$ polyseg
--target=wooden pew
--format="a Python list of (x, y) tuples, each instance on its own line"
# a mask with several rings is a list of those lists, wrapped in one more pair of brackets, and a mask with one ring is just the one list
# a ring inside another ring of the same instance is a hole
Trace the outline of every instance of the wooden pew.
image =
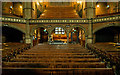
[(100, 62), (100, 59), (98, 58), (68, 58), (70, 59), (66, 58), (39, 58), (41, 59), (37, 58), (30, 58), (32, 59), (28, 58), (14, 58), (9, 61), (20, 62)]
[(66, 53), (64, 52), (69, 53), (90, 53), (87, 51), (73, 51), (75, 52), (69, 51), (63, 51), (65, 52), (61, 51), (28, 51), (25, 53), (59, 53), (57, 52), (62, 53)]
[(3, 65), (3, 67), (14, 67), (21, 68), (19, 67), (28, 68), (37, 68), (35, 67), (40, 68), (47, 68), (51, 67), (58, 68), (105, 68), (105, 63), (99, 62), (83, 62), (77, 63), (79, 62), (72, 63), (68, 62), (70, 63), (60, 62), (53, 63), (51, 62), (5, 62), (1, 65)]
[(55, 75), (114, 75), (113, 70), (110, 68), (3, 68), (2, 73), (2, 75), (17, 75), (15, 74), (20, 75), (52, 75), (50, 74)]
[(35, 53), (27, 52), (29, 53), (25, 52), (21, 54), (24, 55), (43, 55), (47, 54), (56, 55), (65, 55), (63, 54), (70, 55), (92, 55), (92, 53)]
[(118, 55), (120, 55), (120, 52), (116, 51), (117, 52), (109, 52), (106, 54)]
[(16, 58), (95, 58), (95, 55), (17, 55)]
[(18, 54), (19, 54), (25, 50), (30, 48), (30, 45), (26, 44), (16, 43), (5, 43), (6, 46), (7, 44), (7, 50), (6, 47), (2, 49), (6, 49), (2, 51), (2, 60), (4, 61), (8, 61), (12, 58), (16, 56)]

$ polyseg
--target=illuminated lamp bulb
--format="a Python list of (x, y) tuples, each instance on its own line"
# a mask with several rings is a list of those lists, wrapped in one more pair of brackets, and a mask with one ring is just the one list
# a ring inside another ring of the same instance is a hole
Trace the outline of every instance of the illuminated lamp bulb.
[(46, 29), (44, 29), (44, 32), (46, 32)]
[(44, 15), (43, 13), (42, 15)]
[(99, 7), (99, 5), (96, 6)]
[(76, 30), (73, 31), (76, 32)]
[(40, 3), (44, 2), (41, 0)]
[(82, 2), (83, 1), (80, 1), (80, 5)]
[(22, 6), (19, 7), (22, 8)]
[(111, 6), (107, 5), (107, 9), (108, 8)]
[(37, 2), (37, 5), (39, 5), (39, 2)]
[(9, 7), (12, 9), (12, 6)]
[(82, 2), (83, 1), (78, 1), (76, 2), (81, 4)]
[(77, 1), (77, 3), (80, 3), (80, 1)]

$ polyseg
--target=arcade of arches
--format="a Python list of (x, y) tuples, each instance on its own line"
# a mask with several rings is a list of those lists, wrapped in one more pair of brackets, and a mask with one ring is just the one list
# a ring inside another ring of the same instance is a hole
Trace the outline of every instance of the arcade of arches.
[[(109, 27), (106, 27), (99, 30), (94, 33), (93, 37), (94, 37), (93, 41), (94, 43), (101, 42), (120, 42), (120, 27), (118, 26), (113, 26)], [(2, 27), (3, 31), (2, 32), (2, 41), (3, 43), (7, 42), (5, 43), (10, 42), (19, 42), (24, 43), (25, 41), (25, 34), (22, 32), (16, 29), (9, 27)], [(84, 46), (85, 44), (85, 34), (84, 30), (78, 27), (76, 27), (72, 29), (69, 33), (69, 43), (78, 43)], [(43, 43), (47, 43), (49, 40), (49, 36), (48, 38), (49, 31), (48, 33), (47, 29), (40, 27), (36, 29), (35, 29), (32, 37), (33, 39), (33, 45), (35, 46), (36, 44)], [(67, 34), (62, 27), (55, 27), (58, 28), (62, 28), (64, 32), (62, 33), (61, 31), (59, 35), (58, 33), (60, 32), (57, 33), (55, 29), (54, 29), (50, 35), (52, 39), (51, 40), (51, 41), (58, 40), (65, 41), (63, 42), (67, 43)]]
[[(65, 28), (59, 27), (55, 27), (55, 28), (50, 35), (50, 32), (46, 31), (48, 30), (42, 27), (35, 29), (33, 35), (33, 46), (35, 46), (37, 44), (42, 43), (46, 43), (55, 41), (59, 40), (60, 41), (64, 41), (62, 42), (67, 43), (68, 40), (69, 42), (69, 43), (74, 44), (78, 44), (78, 43), (83, 46), (85, 47), (85, 31), (79, 27), (75, 27), (71, 30), (70, 31), (68, 35), (69, 35), (67, 38), (67, 32), (63, 29)], [(68, 37), (70, 39), (67, 40)], [(48, 35), (49, 33), (50, 37)]]

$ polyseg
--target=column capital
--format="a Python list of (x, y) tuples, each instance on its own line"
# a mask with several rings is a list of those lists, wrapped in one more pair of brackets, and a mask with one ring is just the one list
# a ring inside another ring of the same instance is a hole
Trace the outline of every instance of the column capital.
[(69, 32), (67, 32), (67, 36), (69, 36)]

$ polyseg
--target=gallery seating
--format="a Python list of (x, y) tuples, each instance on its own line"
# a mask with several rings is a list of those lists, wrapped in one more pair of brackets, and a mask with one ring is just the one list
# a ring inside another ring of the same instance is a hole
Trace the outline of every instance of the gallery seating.
[(53, 18), (51, 19), (60, 18), (58, 19), (63, 18), (79, 18), (79, 16), (73, 7), (48, 7), (40, 16), (40, 18), (45, 19), (49, 18), (47, 19)]

